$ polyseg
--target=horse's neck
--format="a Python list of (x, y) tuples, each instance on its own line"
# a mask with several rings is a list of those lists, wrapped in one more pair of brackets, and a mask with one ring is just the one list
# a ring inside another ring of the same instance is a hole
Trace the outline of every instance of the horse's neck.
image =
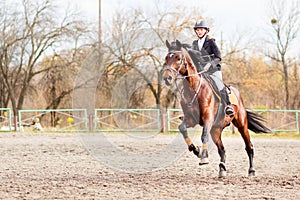
[(191, 87), (195, 90), (197, 89), (200, 82), (201, 77), (199, 75), (195, 67), (193, 66), (189, 66), (187, 70), (188, 72), (188, 80), (190, 84)]
[(196, 68), (192, 66), (188, 66), (187, 71), (187, 81), (185, 81), (184, 90), (188, 92), (186, 93), (190, 93), (192, 89), (194, 93), (202, 92), (204, 91), (211, 90), (209, 84), (205, 78), (204, 78), (202, 74), (199, 75), (199, 74), (196, 69)]
[(190, 87), (192, 87), (195, 92), (198, 88), (201, 80), (200, 80), (201, 78), (198, 73), (197, 69), (194, 64), (189, 54), (186, 50), (183, 50), (187, 64), (187, 79), (189, 83)]
[(196, 92), (196, 91), (195, 89), (191, 87), (191, 85), (189, 81), (183, 81), (183, 92), (184, 96), (187, 100), (191, 100), (194, 96)]

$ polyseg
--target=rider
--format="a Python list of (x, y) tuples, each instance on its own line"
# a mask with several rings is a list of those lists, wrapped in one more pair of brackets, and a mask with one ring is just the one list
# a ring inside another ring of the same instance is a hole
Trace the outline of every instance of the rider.
[(208, 25), (207, 25), (205, 20), (201, 19), (200, 21), (195, 23), (194, 28), (194, 30), (198, 38), (198, 39), (193, 41), (192, 45), (192, 49), (196, 50), (201, 52), (202, 57), (202, 61), (203, 60), (207, 62), (205, 66), (204, 65), (204, 70), (211, 70), (211, 65), (213, 71), (216, 71), (211, 74), (211, 76), (215, 82), (220, 92), (221, 96), (226, 102), (225, 112), (228, 116), (232, 117), (235, 113), (235, 112), (230, 102), (229, 97), (222, 79), (221, 65), (219, 64), (221, 60), (221, 54), (219, 49), (215, 42), (215, 39), (210, 37), (208, 34), (209, 30), (210, 30)]

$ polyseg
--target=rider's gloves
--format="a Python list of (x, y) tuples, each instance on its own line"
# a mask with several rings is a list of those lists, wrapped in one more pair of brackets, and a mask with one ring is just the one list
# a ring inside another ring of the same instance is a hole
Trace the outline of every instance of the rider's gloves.
[(210, 69), (211, 65), (210, 61), (209, 63), (206, 64), (203, 69), (205, 70), (203, 71), (208, 71)]

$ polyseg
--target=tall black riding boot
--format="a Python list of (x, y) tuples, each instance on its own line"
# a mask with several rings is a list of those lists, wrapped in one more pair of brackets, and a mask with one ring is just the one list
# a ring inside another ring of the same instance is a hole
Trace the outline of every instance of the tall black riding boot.
[(229, 116), (230, 117), (234, 116), (235, 114), (235, 112), (232, 106), (231, 105), (228, 94), (226, 90), (226, 88), (224, 88), (220, 91), (221, 97), (225, 102), (226, 103), (225, 110), (225, 114)]

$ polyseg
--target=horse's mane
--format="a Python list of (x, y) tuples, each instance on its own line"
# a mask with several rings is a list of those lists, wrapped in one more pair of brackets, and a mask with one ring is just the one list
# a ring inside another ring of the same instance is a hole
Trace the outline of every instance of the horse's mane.
[(170, 43), (167, 41), (166, 40), (166, 44), (168, 48), (169, 52), (172, 51), (182, 51), (183, 49), (187, 51), (188, 55), (191, 59), (193, 66), (195, 66), (198, 71), (202, 71), (203, 70), (203, 66), (199, 63), (203, 63), (204, 61), (202, 57), (202, 55), (200, 51), (194, 50), (190, 44), (182, 43), (178, 40), (177, 40)]
[(199, 63), (204, 63), (204, 60), (203, 60), (201, 52), (190, 48), (188, 49), (186, 49), (189, 55), (193, 61), (194, 65), (198, 70), (198, 71), (202, 71), (204, 70), (202, 65)]
[[(166, 42), (169, 52), (174, 51), (181, 51), (185, 54), (187, 61), (195, 68), (196, 72), (198, 67), (198, 71), (202, 71), (204, 70), (203, 67), (199, 62), (203, 61), (202, 55), (200, 51), (195, 50), (191, 48), (191, 45), (187, 44), (183, 44), (179, 41), (177, 40), (172, 42), (171, 41), (171, 45), (167, 40)], [(202, 75), (206, 80), (214, 92), (214, 94), (218, 101), (220, 95), (216, 85), (208, 73), (202, 73)], [(196, 62), (197, 64), (197, 65), (195, 64)]]
[(172, 51), (182, 51), (182, 48), (186, 49), (186, 50), (191, 48), (191, 45), (184, 43), (182, 43), (178, 40), (174, 41), (173, 40), (170, 44), (168, 40), (166, 40), (166, 44), (168, 48), (169, 52)]

